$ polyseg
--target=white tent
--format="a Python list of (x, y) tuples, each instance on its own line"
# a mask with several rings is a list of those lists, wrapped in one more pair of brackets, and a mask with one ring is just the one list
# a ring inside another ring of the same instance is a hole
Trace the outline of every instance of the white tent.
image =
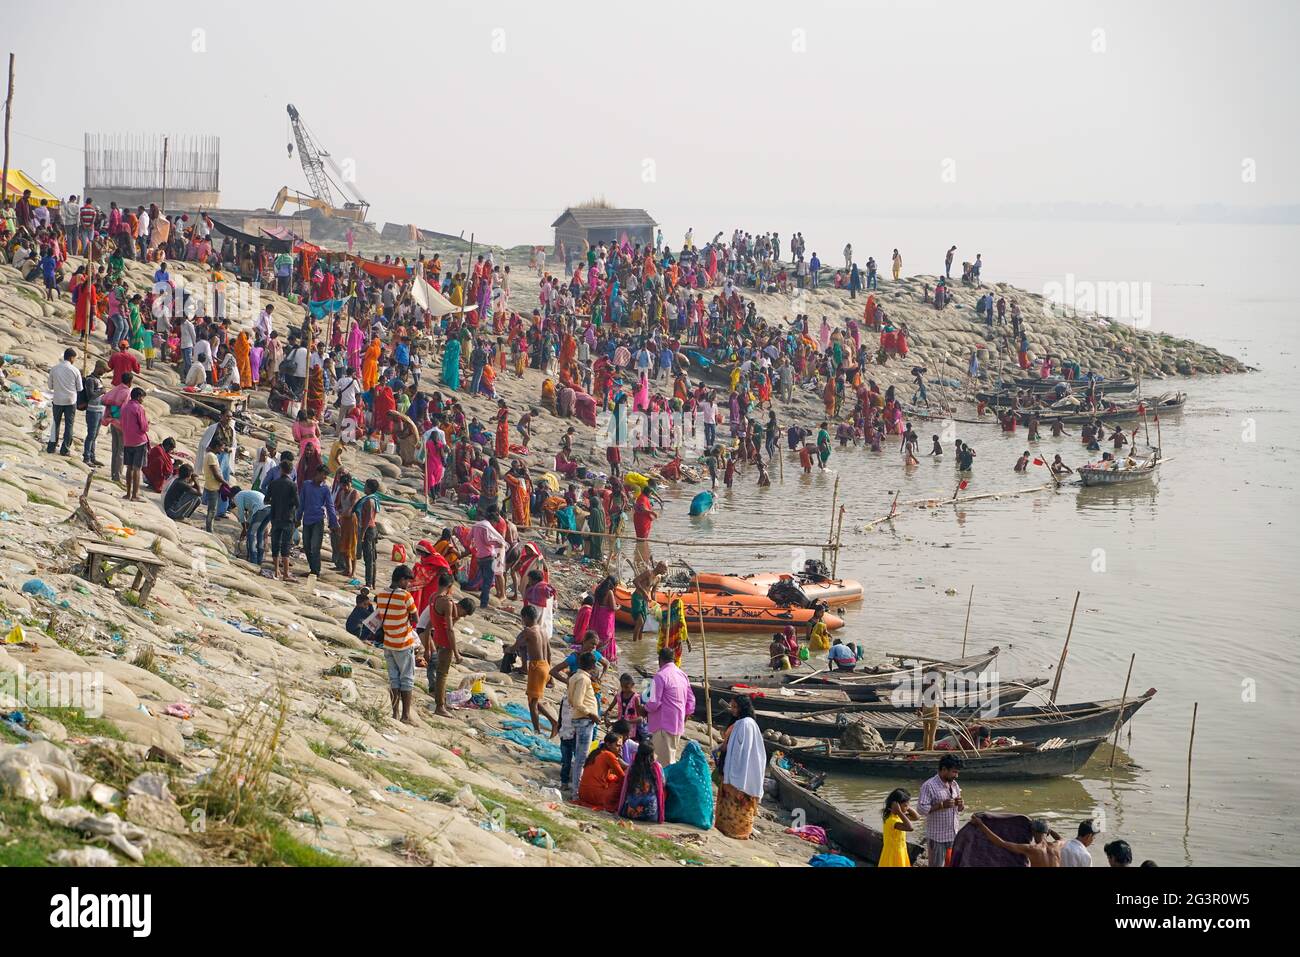
[(417, 274), (414, 279), (411, 291), (412, 300), (435, 317), (439, 317), (460, 311), (465, 312), (473, 310), (476, 306), (458, 308), (437, 289), (430, 284), (421, 276)]

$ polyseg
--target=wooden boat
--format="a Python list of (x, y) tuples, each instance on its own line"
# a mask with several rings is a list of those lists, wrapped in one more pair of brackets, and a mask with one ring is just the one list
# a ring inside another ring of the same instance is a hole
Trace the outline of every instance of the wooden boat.
[(937, 773), (940, 758), (953, 753), (962, 760), (961, 777), (963, 783), (969, 780), (1012, 780), (1057, 777), (1077, 773), (1106, 739), (1103, 735), (1074, 741), (1054, 740), (1039, 744), (1021, 744), (989, 748), (979, 751), (851, 751), (822, 746), (792, 749), (787, 753), (790, 758), (808, 767), (855, 775), (892, 778), (927, 778)]
[[(816, 794), (816, 790), (825, 776), (814, 774), (776, 751), (769, 760), (768, 773), (776, 785), (776, 800), (783, 807), (799, 815), (803, 823), (824, 828), (830, 843), (830, 849), (842, 851), (873, 867), (878, 863), (883, 846), (883, 833), (840, 809)], [(910, 861), (915, 862), (922, 852), (922, 846), (908, 841), (907, 846)]]
[[(1154, 688), (1139, 697), (1127, 700), (1113, 699), (1064, 705), (1057, 707), (1029, 705), (1000, 707), (996, 715), (983, 716), (975, 709), (944, 709), (939, 735), (951, 734), (951, 722), (955, 720), (967, 725), (979, 725), (995, 736), (1007, 736), (1027, 744), (1036, 744), (1056, 738), (1075, 739), (1105, 736), (1112, 733), (1117, 723), (1123, 725), (1156, 694)], [(843, 735), (847, 723), (839, 716), (852, 714), (854, 718), (876, 729), (886, 743), (920, 744), (925, 734), (920, 711), (913, 709), (896, 709), (886, 712), (841, 712), (821, 718), (770, 712), (757, 712), (755, 718), (761, 728), (797, 737), (835, 741)]]
[[(918, 689), (942, 676), (959, 673), (981, 674), (997, 657), (1001, 649), (996, 646), (984, 653), (952, 660), (943, 660), (911, 655), (887, 655), (899, 663), (897, 667), (885, 666), (859, 670), (826, 672), (822, 674), (793, 671), (723, 676), (711, 680), (711, 685), (727, 688), (742, 686), (761, 689), (797, 686), (810, 691), (831, 689), (838, 690), (853, 689), (859, 693), (853, 700), (876, 700), (889, 697), (903, 684)], [(903, 662), (914, 662), (905, 667)]]
[(1097, 420), (1107, 424), (1139, 420), (1144, 415), (1181, 411), (1187, 400), (1187, 393), (1178, 392), (1126, 405), (1094, 410), (1019, 410), (1018, 421), (1027, 426), (1031, 418), (1038, 416), (1040, 426), (1050, 426), (1054, 421), (1065, 425), (1073, 424), (1082, 425)]
[[(1063, 382), (1069, 386), (1074, 394), (1087, 394), (1094, 383), (1084, 379), (1066, 380), (1054, 376), (1046, 379), (1039, 377), (1023, 377), (1003, 381), (1004, 390), (1026, 389), (1036, 392), (1050, 392)], [(1138, 381), (1130, 379), (1123, 380), (1102, 380), (1095, 383), (1098, 394), (1113, 393), (1120, 394), (1134, 392), (1138, 387)]]
[(788, 581), (798, 585), (810, 601), (822, 601), (832, 606), (847, 604), (862, 600), (863, 588), (860, 582), (846, 579), (820, 579), (804, 574), (784, 574), (767, 572), (744, 575), (731, 575), (719, 573), (697, 573), (691, 581), (691, 588), (697, 583), (701, 589), (723, 594), (760, 596), (766, 598), (771, 587), (781, 581)]
[[(806, 625), (814, 614), (814, 609), (776, 605), (764, 597), (748, 595), (726, 595), (705, 591), (698, 596), (692, 590), (684, 593), (657, 592), (654, 599), (662, 607), (678, 597), (682, 599), (690, 628), (697, 629), (702, 615), (705, 628), (710, 632), (775, 632), (787, 625), (798, 627)], [(614, 590), (618, 604), (616, 619), (619, 624), (630, 627), (632, 623), (631, 604), (632, 591), (620, 586)], [(822, 618), (828, 629), (835, 630), (844, 626), (843, 618), (827, 612)]]
[[(1152, 449), (1140, 455), (1131, 450), (1122, 460), (1118, 458), (1103, 465), (1099, 463), (1090, 463), (1079, 467), (1076, 472), (1083, 487), (1124, 485), (1149, 480), (1156, 474), (1160, 464), (1160, 449)], [(1135, 463), (1130, 466), (1126, 464), (1130, 458)]]
[[(782, 695), (778, 689), (758, 689), (758, 693), (748, 693), (756, 713), (767, 713), (808, 715), (833, 711), (851, 713), (873, 712), (895, 713), (902, 709), (913, 710), (918, 706), (913, 699), (900, 703), (889, 698), (874, 697), (854, 689), (800, 690), (790, 696)], [(1035, 678), (1022, 682), (983, 685), (964, 692), (948, 693), (938, 700), (942, 710), (963, 710), (969, 712), (996, 701), (1001, 708), (1019, 701), (1033, 690), (1047, 684), (1047, 678)], [(710, 696), (716, 716), (728, 714), (728, 701), (745, 691), (710, 682)], [(696, 700), (696, 717), (702, 720), (704, 715), (704, 691), (701, 683), (691, 683)]]

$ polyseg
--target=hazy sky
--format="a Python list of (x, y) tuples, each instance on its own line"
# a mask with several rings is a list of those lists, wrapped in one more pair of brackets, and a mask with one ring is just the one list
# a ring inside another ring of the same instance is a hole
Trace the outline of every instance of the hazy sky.
[[(321, 144), (341, 160), (351, 159), (375, 221), (413, 221), (445, 232), (475, 229), (495, 242), (549, 241), (549, 224), (562, 207), (599, 193), (621, 206), (643, 206), (672, 226), (687, 219), (700, 233), (737, 225), (763, 230), (767, 216), (1011, 202), (1221, 203), (1255, 205), (1298, 202), (1300, 60), (1294, 54), (1300, 6), (1294, 2), (1031, 2), (629, 2), (241, 2), (215, 3), (52, 0), (6, 10), (6, 39), (18, 58), (11, 161), (36, 176), (52, 168), (56, 193), (81, 192), (83, 132), (213, 133), (221, 136), (223, 205), (268, 206), (280, 185), (307, 188), (297, 157), (287, 158), (285, 103), (294, 102)], [(1255, 181), (1243, 183), (1243, 162), (1250, 160)]]

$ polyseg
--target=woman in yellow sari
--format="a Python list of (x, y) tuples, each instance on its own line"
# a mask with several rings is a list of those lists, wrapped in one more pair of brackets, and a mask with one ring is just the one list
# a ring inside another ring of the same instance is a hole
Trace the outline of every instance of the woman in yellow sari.
[(378, 381), (379, 374), (378, 363), (382, 348), (380, 341), (376, 338), (372, 338), (364, 356), (362, 368), (362, 385), (364, 391), (370, 391), (374, 389)]
[(231, 347), (235, 356), (239, 373), (241, 389), (249, 389), (253, 388), (252, 369), (250, 360), (251, 346), (247, 331), (241, 331)]

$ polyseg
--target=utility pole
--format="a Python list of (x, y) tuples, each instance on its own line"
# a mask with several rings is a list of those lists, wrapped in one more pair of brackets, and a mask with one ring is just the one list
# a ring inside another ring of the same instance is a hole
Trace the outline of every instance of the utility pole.
[(167, 175), (168, 153), (169, 138), (165, 136), (162, 161), (162, 185), (161, 212), (165, 217), (166, 211), (166, 195)]
[(11, 52), (9, 56), (7, 97), (5, 103), (4, 132), (3, 159), (3, 179), (0, 179), (0, 198), (9, 189), (8, 176), (10, 164), (10, 121), (13, 97), (15, 68), (15, 54)]

